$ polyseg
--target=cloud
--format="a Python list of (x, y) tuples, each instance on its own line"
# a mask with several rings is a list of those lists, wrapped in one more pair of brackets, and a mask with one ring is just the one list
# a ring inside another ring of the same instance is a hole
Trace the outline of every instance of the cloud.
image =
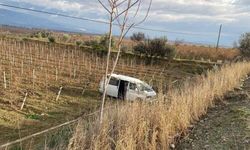
[(157, 18), (154, 20), (158, 20), (161, 19), (169, 22), (172, 21), (174, 22), (179, 21), (187, 21), (191, 22), (204, 21), (208, 22), (229, 23), (235, 21), (237, 21), (238, 17), (238, 16), (242, 16), (249, 17), (248, 12), (250, 11), (246, 9), (243, 5), (235, 4), (237, 2), (230, 0), (216, 0), (218, 1), (212, 0), (188, 0), (190, 1), (178, 0), (174, 1), (170, 0), (154, 0), (154, 4), (152, 8), (151, 15), (152, 18)]
[[(250, 30), (250, 21), (248, 21), (250, 17), (250, 0), (153, 0), (152, 8), (151, 9), (150, 14), (146, 21), (142, 26), (162, 29), (176, 31), (186, 31), (193, 32), (210, 33), (217, 34), (218, 30), (218, 25), (223, 23), (223, 34), (228, 35), (233, 34), (233, 35), (242, 33)], [(32, 7), (39, 9), (47, 10), (55, 12), (62, 12), (69, 15), (84, 17), (101, 20), (108, 20), (107, 13), (100, 5), (97, 0), (1, 0), (3, 1), (10, 2), (10, 1), (14, 2), (18, 5)], [(143, 14), (145, 14), (149, 0), (143, 0), (143, 9), (140, 10), (140, 14), (138, 20), (143, 17)]]
[(99, 7), (96, 2), (92, 1), (82, 0), (76, 1), (78, 0), (10, 0), (13, 2), (17, 2), (21, 5), (32, 5), (32, 6), (48, 10), (49, 9), (58, 11), (62, 11), (62, 12), (76, 15), (80, 15), (86, 13), (94, 13), (98, 14), (98, 11), (96, 11), (98, 8)]
[[(187, 0), (153, 0), (150, 16), (149, 20), (159, 22), (160, 19), (163, 22), (181, 22), (185, 21), (192, 22), (204, 21), (209, 22), (226, 23), (237, 22), (239, 15), (242, 19), (242, 17), (249, 17), (248, 13), (250, 9), (245, 7), (246, 4), (250, 4), (250, 0)], [(41, 7), (45, 9), (51, 9), (61, 11), (75, 15), (80, 16), (87, 16), (91, 14), (91, 16), (97, 16), (98, 19), (102, 17), (106, 19), (107, 15), (105, 11), (100, 5), (97, 0), (62, 0), (11, 0), (21, 3), (26, 3), (32, 5)], [(144, 0), (145, 7), (141, 10), (142, 14), (145, 13), (149, 0)], [(140, 16), (143, 17), (143, 15)]]
[(27, 0), (19, 0), (19, 2), (29, 3), (30, 4), (46, 8), (51, 9), (56, 9), (64, 11), (75, 11), (82, 10), (80, 9), (84, 6), (83, 5), (77, 2), (68, 1), (64, 0), (31, 0), (33, 1)]
[[(153, 4), (151, 9), (150, 16), (149, 20), (159, 22), (160, 19), (163, 22), (181, 22), (185, 21), (192, 22), (204, 21), (209, 22), (223, 23), (225, 24), (237, 21), (237, 17), (242, 15), (247, 17), (249, 15), (245, 13), (250, 11), (250, 9), (243, 6), (246, 4), (250, 4), (249, 0), (187, 0), (153, 0)], [(93, 16), (98, 16), (97, 19), (102, 17), (106, 19), (107, 14), (103, 8), (100, 5), (97, 0), (92, 1), (86, 0), (31, 0), (33, 1), (27, 0), (16, 0), (19, 2), (25, 3), (41, 7), (47, 9), (51, 9), (61, 11), (75, 15), (80, 16), (87, 16), (90, 14)], [(141, 14), (145, 13), (149, 0), (144, 0), (144, 6)], [(143, 17), (143, 15), (140, 16)]]

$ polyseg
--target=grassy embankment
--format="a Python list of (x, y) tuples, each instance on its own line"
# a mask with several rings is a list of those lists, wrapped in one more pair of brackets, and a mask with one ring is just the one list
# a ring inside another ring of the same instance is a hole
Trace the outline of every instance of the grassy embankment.
[(206, 75), (199, 76), (193, 81), (186, 81), (180, 89), (171, 89), (166, 96), (159, 94), (158, 101), (152, 104), (146, 103), (129, 103), (122, 105), (117, 105), (116, 109), (113, 109), (105, 112), (104, 118), (102, 126), (99, 126), (98, 120), (98, 116), (92, 121), (86, 121), (82, 120), (78, 125), (72, 138), (69, 145), (69, 149), (149, 149), (169, 149), (169, 145), (176, 142), (174, 141), (185, 134), (190, 125), (199, 119), (202, 115), (206, 114), (209, 107), (214, 105), (215, 101), (221, 99), (225, 93), (232, 90), (236, 87), (240, 85), (241, 81), (245, 78), (250, 71), (250, 63), (236, 63), (238, 64), (227, 65), (216, 71), (208, 71)]

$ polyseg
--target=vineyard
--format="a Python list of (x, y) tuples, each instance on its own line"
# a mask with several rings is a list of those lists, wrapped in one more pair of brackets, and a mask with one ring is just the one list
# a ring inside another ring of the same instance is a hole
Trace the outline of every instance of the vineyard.
[[(0, 134), (5, 136), (0, 136), (0, 144), (41, 130), (93, 111), (98, 108), (100, 101), (99, 93), (97, 91), (100, 80), (104, 74), (105, 62), (105, 55), (89, 50), (83, 50), (76, 46), (59, 44), (54, 44), (36, 41), (21, 41), (14, 39), (0, 38), (0, 76), (1, 80), (0, 85)], [(200, 63), (193, 63), (173, 61), (166, 61), (162, 64), (157, 64), (145, 65), (145, 59), (141, 58), (122, 56), (116, 69), (115, 73), (132, 76), (146, 81), (154, 87), (159, 87), (160, 84), (163, 89), (167, 89), (180, 81), (190, 78), (208, 69), (212, 68), (212, 64)]]

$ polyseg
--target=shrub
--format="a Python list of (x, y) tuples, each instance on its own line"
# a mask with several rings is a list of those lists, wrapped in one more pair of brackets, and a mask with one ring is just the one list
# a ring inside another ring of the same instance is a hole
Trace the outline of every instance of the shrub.
[(157, 39), (159, 38), (151, 40), (150, 40), (148, 44), (148, 48), (146, 50), (146, 54), (151, 57), (159, 57), (157, 56), (164, 57), (166, 54), (167, 50), (166, 48), (166, 44), (167, 40), (163, 39)]
[(22, 38), (23, 41), (27, 41), (30, 40), (26, 37)]
[[(84, 44), (87, 46), (91, 46), (94, 50), (101, 51), (107, 51), (108, 49), (109, 39), (107, 34), (103, 36), (102, 36), (99, 41), (97, 40), (86, 41)], [(113, 47), (115, 42), (114, 41), (113, 37), (112, 39), (111, 46)]]
[(141, 55), (146, 53), (146, 51), (147, 47), (145, 43), (141, 42), (139, 43), (135, 46), (133, 48), (133, 52), (136, 54), (140, 55), (141, 57)]
[(92, 40), (90, 41), (85, 41), (85, 43), (83, 43), (87, 46), (90, 46), (91, 47), (95, 50), (99, 51), (103, 51), (106, 50), (104, 46), (100, 45), (98, 41), (96, 40)]
[[(107, 50), (108, 50), (109, 42), (109, 38), (108, 34), (104, 34), (106, 35), (102, 36), (99, 42), (100, 46), (106, 49)], [(113, 48), (115, 43), (114, 40), (114, 39), (112, 36), (111, 45)]]
[(121, 49), (121, 53), (126, 53), (128, 51), (128, 47), (126, 46), (122, 46)]
[(48, 37), (49, 42), (53, 43), (57, 42), (56, 41), (55, 37), (51, 36)]
[(239, 49), (242, 55), (248, 57), (250, 56), (250, 33), (246, 33), (242, 35), (241, 36), (239, 42)]
[(91, 41), (86, 41), (83, 43), (87, 46), (91, 46), (99, 44), (98, 41), (94, 40), (89, 40)]
[(132, 41), (136, 42), (140, 42), (145, 40), (145, 34), (141, 32), (137, 32), (139, 33), (133, 33), (133, 34), (130, 38)]
[(39, 32), (35, 32), (30, 35), (31, 38), (48, 38), (51, 33), (50, 32), (42, 31), (37, 31)]
[(41, 38), (42, 36), (43, 35), (39, 32), (34, 32), (29, 36), (32, 38)]
[(63, 40), (64, 42), (68, 42), (69, 38), (70, 40), (70, 35), (66, 34), (63, 35)]
[(46, 31), (42, 31), (41, 34), (42, 38), (46, 38), (50, 36), (49, 35), (52, 33)]
[(175, 57), (175, 55), (176, 51), (174, 47), (167, 44), (167, 39), (165, 38), (158, 38), (151, 40), (147, 40), (147, 42), (141, 42), (136, 45), (133, 49), (134, 49), (134, 53), (139, 54), (144, 54), (150, 58), (159, 57), (168, 57), (166, 58), (171, 59)]
[(176, 51), (175, 47), (174, 47), (170, 45), (166, 44), (165, 47), (165, 52), (166, 50), (165, 57), (167, 57), (169, 59), (173, 59), (176, 55)]
[(78, 46), (82, 45), (82, 41), (76, 41), (76, 45)]

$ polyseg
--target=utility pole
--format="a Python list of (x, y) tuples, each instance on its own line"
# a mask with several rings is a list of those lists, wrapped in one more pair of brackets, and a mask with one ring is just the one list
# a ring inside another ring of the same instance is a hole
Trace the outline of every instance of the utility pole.
[(216, 48), (217, 51), (219, 47), (220, 38), (221, 36), (222, 24), (220, 26), (218, 37)]

